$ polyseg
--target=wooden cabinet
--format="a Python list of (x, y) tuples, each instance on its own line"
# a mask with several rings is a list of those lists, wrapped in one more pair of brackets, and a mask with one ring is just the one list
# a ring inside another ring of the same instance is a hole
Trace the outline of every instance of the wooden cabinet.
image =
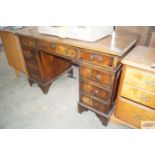
[(0, 35), (4, 49), (7, 59), (9, 65), (14, 68), (15, 71), (17, 76), (19, 76), (19, 73), (20, 71), (25, 73), (27, 76), (27, 71), (25, 66), (25, 62), (23, 56), (22, 49), (21, 51), (20, 43), (18, 38), (13, 32), (5, 31), (1, 30), (0, 33)]
[(152, 48), (140, 46), (138, 46), (132, 51), (123, 60), (123, 72), (120, 83), (116, 106), (115, 117), (116, 117), (121, 120), (128, 124), (129, 126), (137, 128), (142, 128), (141, 123), (144, 121), (155, 121), (155, 69), (151, 68), (152, 63), (154, 63), (155, 57), (155, 50)]
[(127, 123), (133, 128), (141, 128), (142, 121), (155, 121), (155, 110), (147, 107), (148, 106), (143, 106), (134, 102), (133, 102), (130, 100), (126, 99), (122, 97), (119, 97), (117, 103), (116, 109), (115, 111), (116, 117), (121, 119), (123, 121)]
[(27, 68), (29, 75), (29, 80), (30, 84), (37, 82), (39, 86), (40, 86), (44, 93), (48, 92), (49, 87), (53, 80), (67, 71), (72, 75), (71, 61), (76, 61), (79, 65), (79, 93), (78, 112), (81, 113), (84, 111), (90, 110), (94, 112), (101, 121), (103, 125), (107, 125), (111, 115), (115, 107), (115, 103), (119, 80), (122, 67), (120, 60), (133, 48), (136, 43), (138, 39), (136, 35), (117, 34), (104, 38), (94, 43), (90, 43), (86, 42), (68, 39), (64, 39), (56, 37), (43, 35), (38, 33), (36, 29), (29, 31), (20, 31), (17, 35), (19, 36), (26, 63)]

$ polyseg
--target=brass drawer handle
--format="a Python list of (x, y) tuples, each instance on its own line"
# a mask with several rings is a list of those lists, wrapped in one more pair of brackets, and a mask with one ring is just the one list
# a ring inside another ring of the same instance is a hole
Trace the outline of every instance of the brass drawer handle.
[(155, 86), (155, 82), (150, 81), (146, 80), (145, 79), (145, 83), (149, 86)]
[(150, 101), (150, 97), (146, 96), (141, 96), (141, 99), (145, 102), (146, 102)]
[(96, 107), (99, 105), (97, 103), (93, 103), (93, 106)]
[(96, 77), (97, 80), (100, 80), (101, 79), (101, 75), (98, 74)]
[(98, 54), (94, 53), (90, 55), (90, 60), (92, 60), (98, 56), (96, 55)]
[(67, 56), (69, 54), (68, 50), (65, 50), (65, 55)]
[(96, 95), (97, 94), (99, 93), (99, 90), (96, 90), (94, 91)]
[(140, 114), (134, 114), (134, 118), (140, 121), (144, 119), (143, 118)]
[(56, 46), (53, 42), (51, 45), (52, 48), (55, 48)]
[(99, 61), (103, 61), (103, 57), (99, 56), (98, 59)]
[(90, 59), (93, 60), (95, 58), (93, 54), (91, 56), (90, 54)]

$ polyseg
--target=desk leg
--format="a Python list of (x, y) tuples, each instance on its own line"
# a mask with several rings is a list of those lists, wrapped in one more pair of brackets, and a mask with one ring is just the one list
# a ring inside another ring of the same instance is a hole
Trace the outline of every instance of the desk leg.
[(42, 85), (38, 84), (38, 85), (44, 94), (47, 94), (50, 86), (52, 83), (51, 83), (47, 85)]
[(103, 115), (96, 114), (96, 115), (99, 119), (101, 121), (102, 125), (107, 126), (107, 125), (109, 121), (109, 119), (102, 116)]
[(85, 111), (88, 111), (88, 109), (78, 104), (78, 112), (81, 113)]
[(29, 84), (32, 88), (32, 84), (34, 83), (32, 80), (28, 79)]
[(77, 78), (73, 76), (73, 70), (72, 68), (69, 72), (68, 70), (68, 75), (69, 73), (68, 77), (76, 79)]

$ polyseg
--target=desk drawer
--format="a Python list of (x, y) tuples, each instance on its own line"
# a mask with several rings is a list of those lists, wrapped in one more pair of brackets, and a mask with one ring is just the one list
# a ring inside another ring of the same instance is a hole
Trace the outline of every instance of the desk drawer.
[(27, 60), (33, 61), (37, 61), (37, 53), (35, 49), (31, 49), (25, 48), (21, 51), (23, 51), (24, 58)]
[(123, 84), (122, 90), (121, 92), (121, 96), (122, 96), (129, 99), (145, 105), (155, 109), (155, 93), (154, 93), (147, 91), (131, 86), (127, 85), (128, 84)]
[(95, 109), (101, 112), (106, 112), (107, 111), (106, 108), (107, 108), (105, 104), (104, 106), (104, 104), (93, 99), (85, 95), (81, 95), (80, 98), (82, 103)]
[(20, 40), (21, 46), (22, 46), (26, 47), (24, 46), (28, 47), (35, 48), (35, 40), (31, 38), (27, 37), (20, 37)]
[(80, 87), (81, 91), (87, 93), (91, 95), (99, 98), (108, 102), (110, 96), (110, 92), (106, 90), (95, 86), (83, 81), (80, 82)]
[(117, 105), (115, 111), (115, 116), (121, 120), (132, 125), (133, 126), (139, 128), (141, 128), (141, 121), (155, 121), (155, 110), (146, 107), (135, 103), (121, 97), (118, 100), (117, 104), (115, 105)]
[(96, 82), (102, 83), (103, 84), (107, 86), (112, 86), (113, 82), (113, 76), (115, 75), (113, 75), (108, 72), (105, 72), (101, 71), (103, 72), (96, 70), (83, 66), (80, 66), (80, 76), (81, 76), (87, 79), (92, 80)]
[(113, 57), (108, 56), (95, 53), (96, 52), (90, 52), (86, 50), (82, 50), (80, 53), (80, 59), (82, 59), (84, 61), (89, 61), (87, 62), (92, 63), (100, 65), (107, 67), (113, 67)]
[(53, 43), (47, 41), (37, 40), (36, 43), (38, 49), (41, 50), (50, 52), (54, 52), (56, 49), (56, 45), (57, 44)]
[(137, 69), (134, 69), (127, 67), (125, 77), (124, 82), (130, 85), (136, 86), (140, 88), (154, 92), (155, 92), (155, 74), (154, 74), (147, 72)]
[(57, 48), (56, 53), (66, 57), (73, 58), (75, 59), (79, 57), (78, 55), (79, 55), (78, 49), (66, 46), (61, 45), (57, 45)]

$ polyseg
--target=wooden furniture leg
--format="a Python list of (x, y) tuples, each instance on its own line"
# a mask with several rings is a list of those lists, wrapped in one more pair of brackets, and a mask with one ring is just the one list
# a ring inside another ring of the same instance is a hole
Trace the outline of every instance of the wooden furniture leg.
[(69, 74), (68, 77), (76, 79), (77, 78), (73, 76), (73, 69), (72, 69), (67, 73)]
[(29, 84), (32, 88), (32, 84), (34, 83), (32, 80), (28, 79)]
[(16, 69), (15, 68), (16, 77), (19, 78), (20, 71)]
[(52, 83), (51, 83), (47, 85), (42, 85), (38, 84), (38, 85), (44, 94), (47, 94), (50, 86)]
[(78, 105), (78, 112), (81, 113), (85, 111), (88, 111), (88, 109), (84, 107), (79, 104)]
[(96, 114), (96, 115), (99, 119), (101, 121), (102, 125), (107, 126), (109, 120), (101, 115)]

